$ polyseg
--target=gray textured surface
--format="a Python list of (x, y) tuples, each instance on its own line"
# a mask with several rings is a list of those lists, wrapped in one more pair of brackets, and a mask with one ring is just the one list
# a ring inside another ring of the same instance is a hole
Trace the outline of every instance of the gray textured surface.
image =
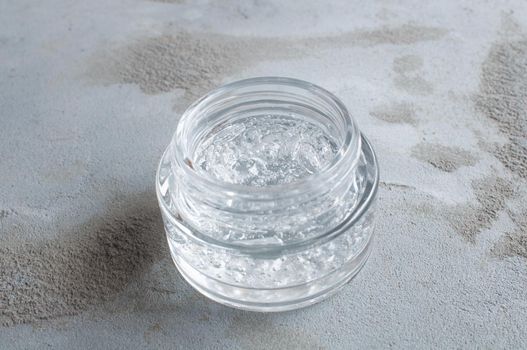
[[(521, 1), (447, 1), (423, 3), (419, 1), (334, 2), (330, 5), (308, 0), (299, 8), (294, 2), (168, 1), (129, 0), (74, 2), (54, 0), (44, 2), (0, 1), (0, 255), (0, 348), (102, 348), (249, 348), (458, 347), (527, 348), (527, 169), (527, 4)], [(160, 225), (153, 184), (155, 166), (174, 129), (178, 114), (197, 96), (219, 83), (256, 75), (285, 75), (312, 81), (331, 90), (344, 101), (376, 148), (382, 168), (376, 247), (367, 265), (354, 281), (329, 300), (307, 309), (279, 314), (258, 314), (232, 310), (204, 299), (182, 281), (170, 260)]]

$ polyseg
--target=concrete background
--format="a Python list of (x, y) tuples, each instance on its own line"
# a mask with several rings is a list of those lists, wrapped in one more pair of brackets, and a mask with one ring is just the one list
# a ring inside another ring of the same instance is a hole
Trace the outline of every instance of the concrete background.
[[(1, 1), (0, 9), (0, 348), (226, 348), (249, 349), (296, 348), (307, 349), (368, 348), (527, 348), (527, 167), (527, 3), (522, 1), (410, 1), (336, 2), (232, 1), (156, 1), (140, 0), (46, 1)], [(382, 170), (375, 248), (363, 271), (335, 296), (317, 306), (279, 314), (248, 313), (223, 307), (195, 293), (179, 276), (169, 258), (154, 194), (154, 169), (183, 109), (200, 94), (223, 82), (259, 75), (284, 75), (311, 81), (329, 89), (343, 100), (377, 150)]]

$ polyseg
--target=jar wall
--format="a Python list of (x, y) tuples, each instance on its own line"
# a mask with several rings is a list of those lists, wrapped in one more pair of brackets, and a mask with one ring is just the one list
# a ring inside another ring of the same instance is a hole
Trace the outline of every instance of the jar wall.
[(331, 293), (357, 273), (367, 259), (371, 248), (374, 229), (375, 203), (373, 190), (377, 181), (377, 169), (367, 165), (372, 162), (373, 154), (367, 152), (370, 148), (366, 146), (367, 154), (362, 154), (358, 167), (360, 204), (368, 206), (352, 225), (331, 239), (321, 241), (291, 252), (267, 252), (257, 254), (224, 247), (200, 240), (185, 224), (181, 217), (171, 215), (170, 207), (175, 210), (170, 192), (173, 188), (168, 185), (173, 174), (169, 165), (170, 161), (166, 156), (160, 166), (158, 180), (160, 206), (168, 209), (162, 211), (170, 251), (176, 265), (186, 280), (202, 293), (217, 301), (231, 306), (258, 311), (277, 311), (295, 308), (315, 302)]

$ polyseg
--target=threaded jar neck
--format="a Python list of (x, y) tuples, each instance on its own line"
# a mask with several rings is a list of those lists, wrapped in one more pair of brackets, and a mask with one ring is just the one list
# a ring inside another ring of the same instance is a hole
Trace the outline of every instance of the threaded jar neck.
[[(361, 136), (356, 124), (343, 104), (331, 93), (315, 85), (295, 79), (274, 77), (264, 77), (244, 80), (223, 86), (206, 95), (188, 108), (180, 119), (170, 147), (172, 168), (176, 188), (174, 201), (178, 203), (178, 213), (190, 227), (220, 240), (233, 241), (250, 240), (252, 245), (258, 239), (268, 243), (270, 237), (280, 243), (305, 239), (330, 229), (353, 210), (360, 180), (355, 173), (361, 149)], [(251, 132), (257, 134), (258, 142), (249, 146), (244, 142), (251, 139)], [(244, 137), (248, 140), (240, 141), (245, 150), (236, 149), (237, 140)], [(272, 171), (286, 173), (279, 178)], [(218, 159), (221, 164), (210, 164)], [(267, 179), (262, 174), (270, 174)]]

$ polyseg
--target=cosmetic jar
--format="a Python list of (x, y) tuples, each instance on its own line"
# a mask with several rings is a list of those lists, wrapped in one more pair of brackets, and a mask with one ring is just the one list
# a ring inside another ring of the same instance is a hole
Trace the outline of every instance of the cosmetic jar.
[(371, 250), (374, 226), (374, 205), (379, 177), (377, 161), (371, 145), (358, 128), (357, 124), (341, 101), (325, 89), (304, 81), (279, 77), (259, 77), (227, 84), (209, 93), (190, 106), (181, 117), (171, 142), (162, 156), (156, 176), (156, 190), (172, 257), (182, 276), (198, 291), (213, 300), (232, 307), (256, 311), (283, 311), (310, 305), (330, 295), (356, 275), (368, 258)]

